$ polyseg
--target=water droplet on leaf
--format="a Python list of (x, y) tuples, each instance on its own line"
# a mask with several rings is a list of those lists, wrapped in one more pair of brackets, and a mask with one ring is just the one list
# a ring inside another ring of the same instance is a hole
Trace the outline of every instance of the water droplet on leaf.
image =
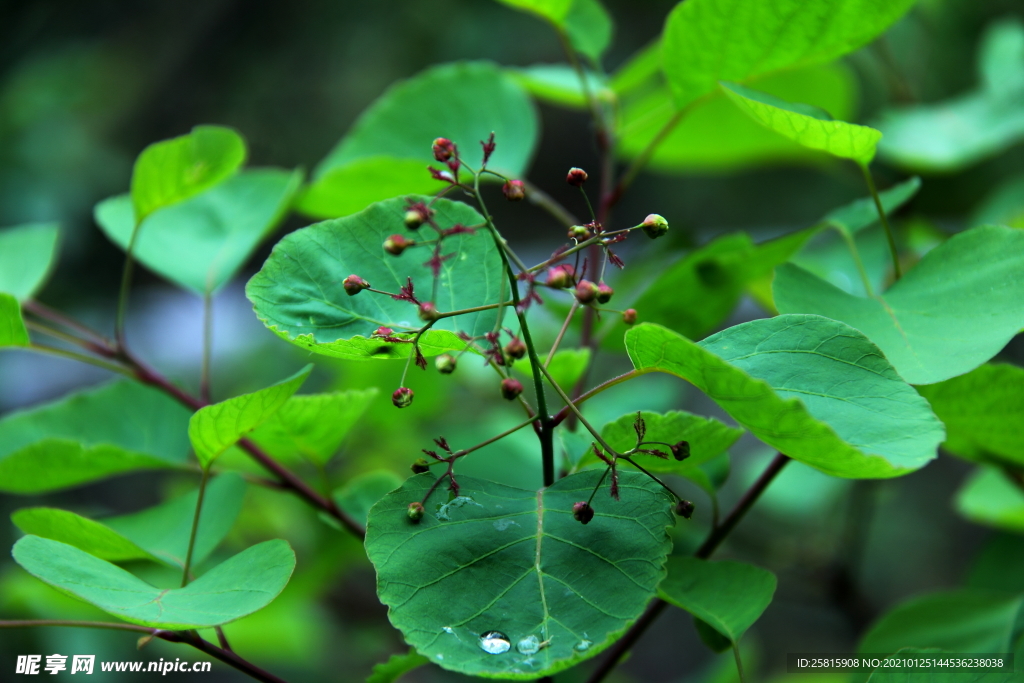
[(479, 645), (481, 649), (490, 654), (501, 654), (506, 652), (511, 648), (511, 644), (507, 636), (498, 631), (488, 631), (480, 636), (479, 641)]
[(536, 636), (531, 635), (522, 639), (517, 643), (516, 648), (521, 654), (530, 655), (537, 653), (540, 648), (540, 641)]

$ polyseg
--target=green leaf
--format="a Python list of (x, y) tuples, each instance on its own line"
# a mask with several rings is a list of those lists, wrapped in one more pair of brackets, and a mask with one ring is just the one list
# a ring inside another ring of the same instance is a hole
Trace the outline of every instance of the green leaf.
[(408, 653), (392, 655), (387, 661), (374, 666), (371, 675), (365, 683), (393, 683), (399, 679), (406, 673), (429, 663), (430, 660), (411, 649)]
[(812, 107), (785, 102), (768, 94), (760, 92), (732, 83), (724, 83), (720, 85), (727, 95), (743, 112), (768, 129), (810, 149), (822, 151), (841, 158), (850, 159), (865, 166), (874, 158), (881, 133), (873, 128), (832, 120), (826, 113), (817, 111)]
[[(175, 283), (200, 295), (217, 290), (234, 276), (247, 261), (261, 241), (268, 237), (286, 214), (293, 195), (301, 182), (301, 173), (270, 169), (244, 171), (195, 196), (152, 214), (143, 223), (134, 248), (134, 256), (149, 268)], [(95, 206), (95, 219), (110, 239), (125, 250), (129, 245), (135, 225), (131, 197), (126, 194), (106, 199)]]
[(978, 65), (982, 89), (993, 97), (1009, 100), (1024, 93), (1024, 22), (1016, 18), (1006, 18), (994, 22), (987, 28), (980, 47)]
[(967, 589), (961, 589), (934, 593), (911, 599), (885, 614), (864, 637), (858, 647), (858, 653), (891, 653), (905, 647), (922, 648), (937, 648), (959, 653), (1000, 653), (1012, 651), (1017, 632), (1015, 622), (1024, 604), (1024, 597)]
[(921, 387), (917, 390), (929, 401), (933, 410), (946, 427), (947, 436), (942, 448), (951, 453), (970, 460), (983, 461), (994, 459), (1024, 465), (1024, 431), (1019, 428), (1024, 422), (1024, 369), (1007, 364), (986, 364), (964, 375), (936, 384)]
[(1020, 533), (1024, 532), (1024, 490), (999, 470), (991, 467), (981, 467), (974, 472), (957, 493), (955, 500), (955, 505), (959, 513), (973, 522)]
[(179, 468), (185, 465), (188, 452), (187, 430), (189, 411), (164, 393), (134, 382), (122, 381), (71, 395), (53, 403), (10, 414), (0, 421), (0, 491), (12, 493), (39, 493), (69, 487), (131, 470), (162, 468)]
[[(576, 349), (559, 349), (550, 360), (546, 368), (559, 387), (568, 392), (574, 386), (586, 371), (590, 363), (591, 353), (590, 348), (584, 347)], [(519, 374), (532, 378), (532, 365), (528, 355), (513, 365)], [(546, 362), (546, 356), (541, 363)]]
[(295, 554), (284, 540), (267, 541), (248, 548), (210, 570), (184, 588), (160, 589), (149, 584), (116, 566), (69, 545), (35, 536), (25, 536), (14, 545), (13, 557), (26, 571), (66, 594), (79, 598), (125, 621), (150, 627), (178, 630), (212, 626), (231, 622), (265, 607), (283, 590), (295, 566)]
[(829, 62), (868, 43), (883, 32), (912, 6), (914, 0), (768, 0), (752, 3), (741, 0), (688, 0), (678, 4), (669, 15), (664, 31), (662, 55), (665, 73), (672, 87), (677, 105), (681, 107), (715, 90), (722, 80), (742, 82), (773, 72)]
[(923, 399), (898, 376), (875, 345), (856, 330), (840, 322), (809, 315), (784, 315), (734, 326), (697, 344), (658, 325), (641, 324), (626, 333), (626, 348), (635, 367), (642, 372), (663, 371), (684, 378), (713, 399), (741, 425), (775, 449), (835, 477), (878, 478), (898, 476), (919, 468), (935, 457), (936, 448), (943, 437), (942, 426)]
[[(375, 204), (353, 216), (322, 222), (292, 233), (280, 241), (261, 270), (249, 282), (245, 291), (261, 321), (280, 337), (316, 353), (350, 359), (408, 357), (413, 345), (368, 338), (381, 325), (405, 333), (420, 328), (415, 305), (366, 290), (350, 297), (344, 290), (343, 279), (350, 274), (360, 275), (376, 289), (396, 293), (411, 277), (417, 295), (428, 301), (434, 276), (424, 263), (430, 254), (424, 248), (411, 247), (398, 257), (385, 253), (382, 242), (393, 233), (409, 234), (402, 221), (408, 203), (401, 197)], [(455, 234), (444, 240), (444, 252), (459, 255), (443, 262), (434, 304), (443, 312), (497, 303), (500, 292), (511, 297), (499, 255), (490, 235), (483, 228), (472, 234)], [(428, 356), (467, 347), (453, 332), (460, 331), (476, 336), (493, 329), (497, 315), (493, 310), (440, 319), (420, 340), (421, 351)], [(484, 219), (468, 205), (443, 199), (434, 202), (435, 220), (443, 230), (458, 224), (466, 226), (480, 225)]]
[(535, 14), (556, 24), (561, 23), (568, 14), (575, 0), (497, 0), (501, 3), (515, 8)]
[(1020, 229), (1024, 228), (1024, 175), (1019, 174), (1009, 178), (1000, 184), (989, 194), (985, 198), (975, 210), (969, 222), (970, 225), (993, 224), (1001, 224)]
[(391, 470), (376, 470), (361, 474), (351, 479), (343, 486), (333, 492), (332, 496), (335, 502), (340, 508), (365, 526), (369, 512), (373, 505), (390, 492), (400, 487), (404, 481)]
[[(153, 560), (176, 566), (184, 566), (198, 494), (197, 490), (140, 512), (97, 520), (93, 520), (65, 510), (41, 507), (21, 509), (12, 514), (12, 522), (25, 533), (66, 543), (102, 559), (115, 562), (137, 559)], [(193, 564), (198, 565), (211, 553), (230, 530), (240, 511), (246, 483), (236, 474), (228, 473), (216, 477), (208, 483), (193, 553)]]
[[(586, 109), (588, 105), (587, 100), (576, 71), (569, 64), (539, 64), (527, 67), (508, 69), (508, 71), (526, 91), (539, 100), (549, 103), (576, 109)], [(586, 71), (588, 86), (599, 100), (607, 100), (612, 96), (601, 76), (590, 71)]]
[[(828, 213), (821, 222), (826, 224), (848, 235), (853, 235), (870, 226), (879, 222), (879, 214), (873, 198), (869, 196), (858, 199)], [(915, 176), (878, 194), (886, 215), (890, 215), (912, 199), (920, 189), (921, 179)]]
[(0, 293), (8, 293), (20, 302), (31, 298), (45, 282), (51, 271), (53, 263), (57, 255), (59, 235), (58, 225), (54, 223), (39, 223), (22, 225), (4, 229), (0, 234)]
[(876, 343), (903, 378), (914, 384), (930, 384), (966, 373), (995, 356), (1024, 325), (1024, 313), (1018, 304), (1024, 296), (1024, 279), (1017, 276), (1024, 267), (1024, 232), (1001, 226), (983, 226), (960, 233), (926, 254), (922, 260), (883, 295), (868, 299), (851, 295), (790, 263), (777, 269), (773, 290), (779, 312), (817, 314), (845, 322), (859, 330)]
[(523, 174), (532, 155), (538, 133), (537, 114), (529, 99), (515, 81), (498, 66), (489, 62), (458, 62), (435, 66), (389, 88), (359, 119), (347, 135), (318, 166), (315, 173), (317, 180), (329, 170), (366, 157), (388, 156), (401, 159), (417, 159), (426, 164), (438, 165), (431, 152), (431, 142), (441, 135), (457, 143), (462, 159), (472, 167), (479, 167), (482, 161), (481, 141), (494, 132), (497, 147), (488, 164), (489, 168), (514, 177)]
[(662, 72), (661, 65), (661, 43), (659, 39), (651, 42), (636, 52), (622, 65), (615, 72), (612, 76), (610, 84), (613, 91), (620, 97), (628, 96), (660, 76)]
[(292, 396), (284, 403), (277, 412), (253, 432), (251, 438), (277, 460), (294, 460), (297, 454), (315, 464), (324, 465), (335, 455), (348, 433), (370, 406), (379, 392), (375, 387), (363, 390)]
[(189, 134), (151, 144), (145, 148), (136, 160), (131, 179), (131, 192), (135, 222), (140, 223), (156, 210), (183, 201), (204, 191), (229, 178), (243, 165), (247, 154), (245, 142), (239, 134), (230, 128), (206, 125), (194, 127)]
[[(460, 496), (442, 506), (443, 495), (438, 491), (426, 504), (427, 512), (418, 524), (411, 524), (406, 514), (408, 503), (421, 500), (434, 481), (430, 474), (414, 476), (371, 509), (365, 548), (377, 571), (379, 597), (389, 608), (389, 618), (411, 645), (437, 665), (454, 671), (487, 677), (531, 680), (563, 670), (604, 650), (641, 613), (664, 575), (663, 562), (672, 545), (666, 530), (674, 524), (670, 500), (658, 484), (640, 474), (625, 472), (620, 475), (621, 501), (610, 500), (603, 490), (594, 506), (597, 514), (586, 527), (572, 518), (572, 505), (587, 498), (602, 473), (593, 471), (565, 477), (546, 489), (528, 491), (460, 476)], [(481, 646), (481, 636), (495, 631), (505, 636), (509, 650), (489, 655)]]
[(613, 22), (607, 11), (598, 0), (573, 0), (562, 26), (570, 42), (575, 49), (595, 62), (599, 62), (603, 53), (611, 42), (613, 30)]
[(715, 653), (721, 653), (732, 648), (732, 641), (728, 638), (720, 633), (712, 626), (700, 618), (694, 617), (694, 626), (702, 642)]
[[(697, 170), (719, 172), (771, 163), (821, 163), (822, 156), (768, 130), (741, 111), (722, 92), (719, 87), (701, 105), (688, 112), (656, 147), (650, 161), (650, 169), (668, 172)], [(760, 90), (790, 101), (806, 102), (830, 112), (838, 119), (852, 118), (857, 97), (857, 82), (848, 67), (835, 63), (775, 73), (758, 80), (756, 84)], [(620, 84), (618, 73), (612, 83), (614, 88), (627, 87), (637, 88), (622, 105), (618, 153), (628, 159), (636, 158), (652, 143), (655, 137), (677, 113), (669, 87), (659, 82), (645, 89), (629, 81)], [(638, 78), (643, 74), (639, 72), (622, 77)]]
[(20, 347), (29, 346), (31, 342), (21, 314), (21, 309), (17, 299), (13, 296), (6, 293), (0, 292), (0, 348), (7, 347)]
[(203, 468), (208, 468), (212, 461), (249, 432), (263, 424), (289, 400), (309, 376), (313, 366), (310, 364), (288, 378), (266, 388), (247, 394), (240, 395), (215, 404), (203, 407), (194, 413), (189, 421), (188, 436), (197, 457)]
[(319, 218), (331, 218), (355, 213), (374, 203), (406, 193), (427, 194), (437, 192), (447, 185), (431, 178), (423, 161), (419, 159), (405, 159), (386, 156), (376, 156), (357, 159), (326, 171), (302, 192), (296, 201), (295, 208), (308, 216)]

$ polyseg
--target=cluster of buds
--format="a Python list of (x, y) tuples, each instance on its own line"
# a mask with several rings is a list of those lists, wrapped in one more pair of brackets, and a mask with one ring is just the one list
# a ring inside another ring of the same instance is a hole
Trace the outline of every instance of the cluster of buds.
[(573, 266), (568, 264), (564, 264), (551, 267), (547, 271), (546, 286), (556, 289), (565, 289), (573, 286), (575, 279), (575, 270)]

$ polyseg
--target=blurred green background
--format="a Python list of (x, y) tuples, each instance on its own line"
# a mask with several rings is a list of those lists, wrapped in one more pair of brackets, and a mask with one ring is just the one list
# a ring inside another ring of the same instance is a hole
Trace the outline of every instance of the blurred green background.
[[(401, 3), (210, 1), (205, 3), (39, 0), (0, 5), (0, 225), (56, 220), (63, 228), (58, 270), (38, 299), (109, 331), (123, 255), (92, 222), (93, 204), (126, 189), (133, 159), (147, 143), (184, 133), (197, 123), (229, 124), (248, 138), (252, 165), (312, 168), (388, 85), (439, 62), (486, 58), (510, 67), (565, 61), (554, 32), (532, 17), (485, 0), (423, 0)], [(980, 551), (990, 543), (1021, 544), (957, 517), (950, 500), (969, 470), (966, 463), (944, 456), (919, 472), (893, 481), (852, 483), (828, 478), (794, 462), (718, 555), (756, 562), (780, 575), (775, 601), (747, 637), (753, 675), (760, 680), (781, 673), (785, 652), (850, 652), (870, 621), (907, 596), (964, 584)], [(269, 609), (225, 629), (238, 650), (291, 681), (362, 681), (375, 663), (404, 648), (374, 594), (374, 574), (359, 545), (288, 495), (250, 486), (245, 508), (220, 558), (265, 538), (286, 537), (298, 551), (299, 569), (291, 585)], [(865, 193), (855, 168), (818, 161), (739, 169), (644, 174), (615, 211), (624, 226), (656, 211), (673, 223), (672, 239), (625, 249), (627, 279), (643, 283), (664, 263), (720, 234), (743, 229), (759, 240), (811, 225), (830, 210)], [(349, 363), (320, 358), (306, 391), (375, 386), (382, 391), (329, 473), (335, 486), (369, 470), (388, 470), (405, 477), (409, 463), (439, 434), (467, 446), (515, 423), (520, 417), (498, 398), (494, 378), (469, 357), (451, 379), (432, 372), (412, 376), (417, 403), (399, 415), (386, 400), (401, 375), (402, 363)], [(843, 60), (853, 76), (853, 121), (872, 122), (893, 106), (948, 100), (976, 87), (978, 42), (992, 20), (1024, 16), (1021, 0), (924, 0), (878, 42)], [(215, 298), (213, 388), (218, 399), (267, 385), (307, 363), (306, 355), (272, 336), (253, 315), (242, 286), (268, 255), (273, 239), (258, 251), (245, 274)], [(198, 386), (202, 301), (142, 271), (136, 279), (128, 336), (138, 353), (191, 389)], [(901, 226), (925, 225), (948, 233), (964, 229), (1001, 185), (1024, 174), (1024, 145), (1017, 144), (955, 171), (924, 173), (922, 191), (900, 215)], [(619, 681), (709, 681), (723, 663), (701, 644), (689, 616), (675, 610), (650, 631), (615, 677)], [(591, 127), (585, 113), (541, 104), (543, 135), (528, 178), (576, 212), (585, 210), (562, 178), (571, 165), (598, 170)], [(48, 629), (0, 632), (0, 680), (9, 679), (17, 653), (94, 653), (103, 659), (199, 658), (196, 652), (157, 641), (138, 653), (132, 636), (96, 631)], [(136, 511), (196, 482), (162, 475), (135, 474), (57, 494), (29, 497), (0, 496), (0, 513), (31, 505), (53, 505), (92, 515)], [(0, 412), (11, 412), (105, 380), (106, 372), (67, 361), (15, 352), (0, 355)], [(598, 424), (631, 410), (680, 408), (722, 416), (715, 405), (670, 378), (648, 376), (587, 405)], [(59, 596), (8, 561), (0, 562), (0, 615), (12, 618), (104, 618), (90, 607)], [(612, 71), (658, 35), (672, 0), (605, 0), (617, 26), (604, 66)], [(524, 432), (466, 460), (463, 472), (525, 486), (540, 484), (535, 440)], [(563, 228), (535, 207), (499, 205), (496, 220), (521, 253), (540, 260), (563, 241)], [(722, 502), (727, 508), (772, 455), (747, 437), (735, 448)], [(692, 488), (699, 514), (678, 526), (677, 554), (693, 548), (709, 521), (706, 499)], [(603, 353), (594, 368), (596, 380), (621, 372), (626, 359)], [(882, 161), (874, 166), (881, 188), (909, 174)], [(408, 680), (445, 681), (460, 678), (439, 669), (421, 669)], [(729, 324), (765, 314), (752, 301), (743, 300)], [(1000, 358), (1024, 364), (1024, 345), (1017, 339)], [(541, 335), (549, 340), (557, 329), (555, 317), (539, 313)], [(216, 663), (212, 680), (245, 680)], [(311, 221), (293, 214), (277, 236)], [(19, 535), (11, 524), (0, 528), (5, 548)], [(168, 680), (200, 680), (201, 675), (168, 674)], [(558, 680), (583, 680), (585, 671), (573, 671)]]

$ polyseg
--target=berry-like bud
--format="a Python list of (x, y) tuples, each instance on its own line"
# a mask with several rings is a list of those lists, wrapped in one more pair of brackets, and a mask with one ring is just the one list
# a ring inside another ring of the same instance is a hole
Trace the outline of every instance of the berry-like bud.
[(575, 296), (578, 302), (585, 305), (593, 302), (597, 299), (599, 291), (599, 287), (589, 280), (584, 279), (579, 282), (575, 290)]
[(637, 317), (637, 313), (635, 309), (630, 308), (623, 311), (622, 315), (624, 323), (628, 325), (632, 325), (636, 323)]
[(669, 228), (669, 224), (665, 218), (657, 214), (649, 214), (642, 224), (642, 229), (649, 238), (654, 239), (662, 236), (668, 232)]
[(440, 137), (433, 140), (432, 149), (435, 159), (440, 162), (446, 162), (451, 159), (455, 152), (455, 145), (447, 138)]
[(671, 446), (671, 450), (674, 457), (678, 462), (686, 459), (690, 456), (690, 446), (688, 441), (682, 440)]
[(414, 523), (418, 523), (424, 515), (425, 511), (424, 506), (419, 502), (414, 502), (409, 504), (407, 511), (408, 518)]
[(576, 225), (569, 228), (568, 233), (569, 239), (573, 239), (579, 242), (590, 238), (594, 235), (587, 226)]
[(347, 294), (350, 296), (357, 294), (363, 290), (370, 287), (369, 283), (357, 275), (354, 274), (347, 277), (343, 280), (343, 286)]
[(524, 342), (518, 338), (514, 338), (503, 348), (506, 356), (517, 360), (523, 358), (527, 352), (527, 348)]
[(676, 505), (674, 509), (674, 513), (686, 519), (690, 519), (695, 509), (694, 503), (686, 500), (680, 500)]
[(603, 304), (607, 303), (612, 297), (614, 293), (613, 288), (602, 282), (598, 284), (598, 290), (596, 298), (598, 303)]
[(588, 174), (582, 169), (573, 166), (568, 173), (567, 178), (568, 184), (575, 187), (580, 187), (585, 183), (588, 178)]
[(573, 506), (573, 518), (585, 525), (593, 519), (595, 513), (592, 507), (585, 501), (575, 502)]
[(449, 354), (441, 354), (435, 358), (435, 366), (438, 371), (443, 374), (450, 374), (455, 371), (457, 364), (457, 359), (453, 356)]
[(392, 401), (396, 408), (404, 408), (409, 406), (413, 402), (414, 394), (412, 389), (405, 387), (399, 387), (392, 395)]
[(559, 266), (555, 266), (548, 269), (547, 276), (546, 285), (553, 288), (562, 289), (572, 286), (574, 279), (574, 269), (572, 265), (564, 264)]
[(406, 239), (403, 235), (395, 234), (389, 237), (384, 241), (383, 246), (384, 250), (390, 254), (397, 256), (401, 254), (408, 247), (415, 245), (415, 241)]
[(508, 180), (503, 186), (502, 190), (505, 196), (508, 201), (520, 201), (525, 198), (525, 187), (523, 182), (519, 180)]
[(404, 216), (404, 223), (407, 228), (414, 230), (418, 229), (423, 224), (424, 220), (420, 212), (413, 210), (407, 210)]
[(507, 378), (501, 381), (501, 395), (507, 400), (513, 400), (521, 394), (523, 390), (523, 385), (517, 380), (513, 378)]
[(419, 458), (415, 460), (411, 466), (411, 471), (415, 474), (419, 474), (424, 473), (429, 471), (429, 462), (424, 458)]
[(418, 306), (418, 312), (419, 318), (425, 322), (431, 322), (437, 320), (439, 317), (439, 313), (435, 305), (430, 302), (424, 302)]

